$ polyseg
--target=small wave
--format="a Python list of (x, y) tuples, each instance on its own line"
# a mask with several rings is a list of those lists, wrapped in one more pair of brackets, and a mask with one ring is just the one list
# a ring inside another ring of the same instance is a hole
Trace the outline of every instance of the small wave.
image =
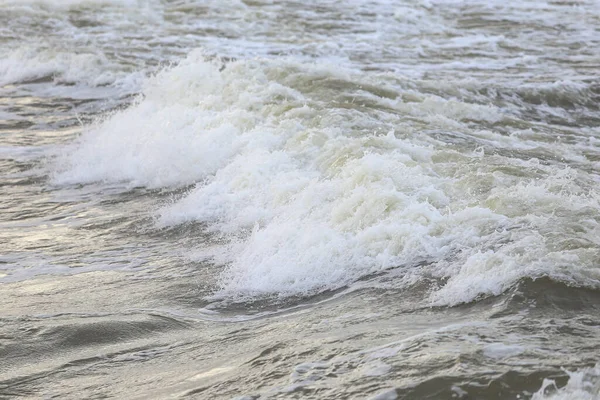
[(110, 62), (104, 55), (96, 53), (78, 54), (34, 47), (25, 47), (10, 51), (7, 55), (0, 60), (0, 86), (19, 83), (32, 83), (48, 81), (64, 85), (80, 84), (94, 87), (101, 86), (117, 86), (129, 93), (139, 90), (139, 85), (144, 74), (136, 73), (128, 73), (121, 70)]

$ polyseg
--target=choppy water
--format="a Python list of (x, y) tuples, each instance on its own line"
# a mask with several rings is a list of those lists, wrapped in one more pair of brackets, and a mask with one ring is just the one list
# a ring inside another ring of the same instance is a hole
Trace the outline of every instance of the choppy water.
[(48, 398), (429, 399), (595, 399), (600, 397), (600, 5), (599, 1), (376, 1), (0, 0), (0, 397)]

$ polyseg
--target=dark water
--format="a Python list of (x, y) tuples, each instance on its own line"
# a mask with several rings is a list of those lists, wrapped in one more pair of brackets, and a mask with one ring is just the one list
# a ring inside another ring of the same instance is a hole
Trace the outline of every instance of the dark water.
[(428, 399), (600, 399), (600, 191), (600, 78), (600, 3), (593, 1), (270, 2), (131, 0), (0, 0), (0, 398), (45, 398)]

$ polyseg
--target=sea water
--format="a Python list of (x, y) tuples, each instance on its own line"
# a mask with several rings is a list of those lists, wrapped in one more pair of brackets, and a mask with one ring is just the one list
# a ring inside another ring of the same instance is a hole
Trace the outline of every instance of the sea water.
[(600, 3), (596, 1), (386, 1), (0, 0), (0, 396), (34, 398), (113, 398), (514, 399), (594, 399), (600, 397), (600, 185)]

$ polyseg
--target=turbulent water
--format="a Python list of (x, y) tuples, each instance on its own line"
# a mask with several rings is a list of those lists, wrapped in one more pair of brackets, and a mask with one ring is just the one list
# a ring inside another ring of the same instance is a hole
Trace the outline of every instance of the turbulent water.
[(596, 0), (271, 1), (267, 0), (0, 0), (0, 397), (4, 398), (391, 399), (600, 399), (600, 2)]

